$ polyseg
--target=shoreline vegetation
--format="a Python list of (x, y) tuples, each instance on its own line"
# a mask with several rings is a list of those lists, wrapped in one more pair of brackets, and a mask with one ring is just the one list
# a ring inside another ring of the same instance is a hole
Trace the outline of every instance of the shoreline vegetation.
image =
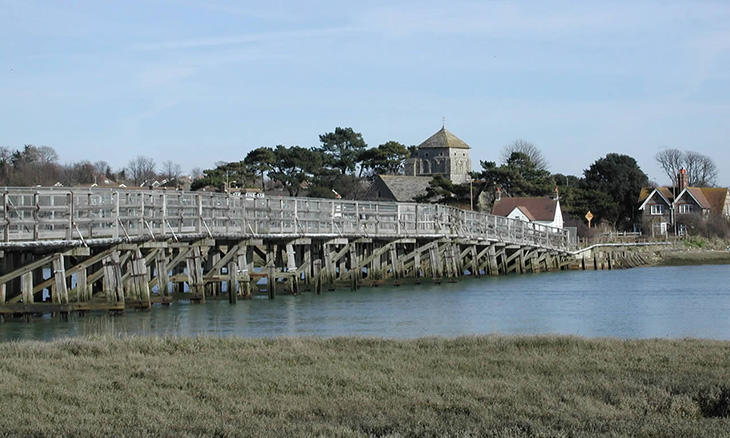
[(727, 241), (717, 239), (713, 240), (706, 240), (698, 238), (688, 238), (688, 239), (674, 244), (665, 249), (653, 250), (647, 250), (648, 256), (649, 266), (680, 266), (695, 265), (718, 264), (730, 264), (730, 246)]
[(593, 437), (728, 436), (730, 431), (730, 342), (694, 339), (619, 340), (553, 336), (483, 336), (405, 340), (358, 338), (275, 338), (271, 339), (134, 337), (78, 338), (44, 342), (10, 342), (2, 344), (3, 354), (0, 363), (0, 436), (7, 437), (142, 437), (219, 437), (316, 436), (339, 437), (520, 437), (549, 436)]
[(668, 251), (661, 254), (660, 258), (655, 262), (656, 266), (678, 266), (695, 265), (718, 264), (730, 264), (730, 251)]

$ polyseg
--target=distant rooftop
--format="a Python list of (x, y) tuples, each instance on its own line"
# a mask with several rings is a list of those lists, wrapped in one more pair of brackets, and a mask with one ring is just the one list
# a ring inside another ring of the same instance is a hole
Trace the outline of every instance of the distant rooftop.
[(516, 208), (520, 208), (528, 218), (534, 221), (550, 221), (554, 219), (556, 209), (558, 204), (558, 200), (548, 197), (523, 197), (505, 198), (504, 197), (499, 200), (494, 202), (492, 214), (499, 216), (507, 216)]

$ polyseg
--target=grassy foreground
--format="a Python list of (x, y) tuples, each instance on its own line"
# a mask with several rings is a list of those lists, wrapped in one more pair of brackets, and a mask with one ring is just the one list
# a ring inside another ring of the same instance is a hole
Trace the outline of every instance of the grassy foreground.
[(79, 437), (315, 436), (362, 437), (461, 437), (494, 436), (507, 437), (730, 436), (730, 342), (698, 340), (590, 340), (572, 337), (488, 337), (446, 339), (396, 340), (347, 338), (331, 339), (238, 339), (182, 338), (77, 339), (49, 342), (0, 343), (0, 436)]

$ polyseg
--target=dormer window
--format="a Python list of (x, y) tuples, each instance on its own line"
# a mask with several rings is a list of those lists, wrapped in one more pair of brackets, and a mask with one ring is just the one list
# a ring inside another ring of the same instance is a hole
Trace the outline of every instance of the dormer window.
[(663, 215), (665, 211), (665, 206), (662, 204), (655, 204), (651, 205), (651, 214), (654, 215)]

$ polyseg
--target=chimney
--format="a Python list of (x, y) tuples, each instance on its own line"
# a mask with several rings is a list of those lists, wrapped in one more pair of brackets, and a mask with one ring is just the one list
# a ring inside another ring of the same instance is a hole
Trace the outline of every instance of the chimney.
[(686, 170), (687, 169), (682, 168), (677, 176), (677, 180), (678, 190), (680, 192), (686, 188), (688, 187), (688, 174)]
[(500, 201), (501, 199), (501, 188), (498, 186), (496, 190), (495, 201)]
[(559, 200), (559, 192), (558, 187), (555, 187), (554, 191), (553, 200)]

